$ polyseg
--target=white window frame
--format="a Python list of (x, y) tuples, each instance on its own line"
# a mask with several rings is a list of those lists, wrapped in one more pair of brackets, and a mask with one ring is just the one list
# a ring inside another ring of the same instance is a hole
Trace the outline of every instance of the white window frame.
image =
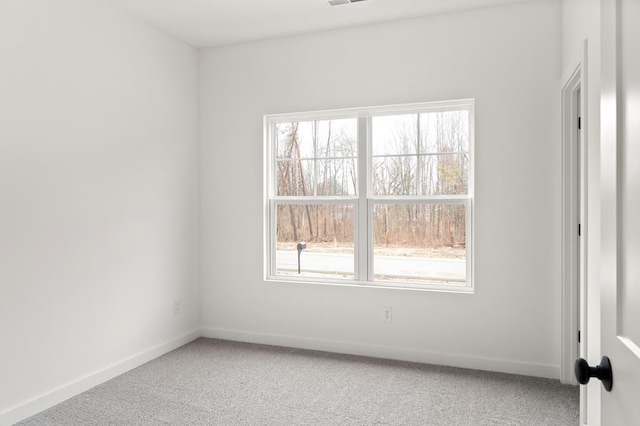
[[(473, 98), (459, 100), (443, 101), (298, 113), (264, 115), (264, 122), (264, 259), (264, 276), (266, 281), (297, 282), (308, 284), (326, 284), (383, 288), (426, 290), (467, 293), (473, 293), (473, 211), (474, 189), (474, 116), (475, 102)], [(377, 196), (373, 194), (372, 163), (372, 117), (379, 116), (434, 112), (457, 111), (469, 111), (469, 138), (468, 193), (457, 195), (433, 195)], [(376, 204), (460, 204), (465, 206), (466, 281), (462, 283), (450, 283), (387, 281), (375, 281), (373, 271), (373, 209)], [(354, 118), (358, 119), (357, 194), (353, 196), (298, 196), (288, 197), (276, 195), (275, 124), (284, 122), (339, 119)], [(275, 212), (277, 204), (352, 204), (354, 220), (354, 279), (337, 279), (318, 277), (276, 275), (276, 235)]]

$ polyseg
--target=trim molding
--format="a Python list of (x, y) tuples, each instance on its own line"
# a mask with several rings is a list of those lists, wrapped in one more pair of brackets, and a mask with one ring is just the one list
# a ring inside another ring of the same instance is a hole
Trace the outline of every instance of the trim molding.
[(202, 337), (304, 349), (405, 361), (505, 373), (556, 379), (559, 379), (559, 366), (529, 363), (500, 359), (470, 356), (406, 348), (331, 340), (263, 333), (259, 333), (219, 328), (202, 328)]
[[(588, 113), (588, 40), (584, 40), (580, 59), (571, 72), (563, 76), (561, 92), (561, 211), (561, 305), (560, 379), (562, 383), (577, 385), (573, 370), (574, 360), (586, 353), (588, 332), (587, 327), (587, 288), (588, 276), (587, 263), (588, 255), (589, 221), (587, 208), (589, 192), (588, 187), (589, 126)], [(578, 124), (577, 117), (579, 112), (582, 120), (581, 136), (576, 131)], [(578, 236), (577, 223), (581, 224), (582, 236)], [(581, 334), (581, 343), (577, 344), (577, 334), (579, 330)], [(581, 92), (579, 105), (576, 98), (577, 90)]]
[[(585, 279), (578, 269), (583, 260), (580, 255), (583, 248), (581, 239), (586, 239), (586, 223), (582, 223), (584, 238), (579, 238), (577, 227), (581, 220), (578, 215), (582, 215), (582, 183), (578, 175), (581, 171), (578, 129), (578, 116), (581, 109), (577, 99), (577, 94), (582, 88), (582, 64), (578, 64), (561, 89), (561, 156), (562, 160), (561, 171), (561, 289), (560, 305), (561, 311), (560, 379), (562, 383), (571, 384), (577, 384), (572, 371), (573, 361), (578, 357), (577, 342), (579, 326), (578, 318), (579, 308), (578, 299), (580, 292), (580, 280)], [(582, 133), (587, 134), (585, 129)], [(582, 114), (586, 119), (586, 114)]]
[(0, 413), (0, 425), (10, 425), (32, 416), (96, 386), (182, 346), (200, 337), (202, 332), (199, 328), (178, 337), (150, 348), (77, 379), (53, 389), (16, 406), (8, 408)]

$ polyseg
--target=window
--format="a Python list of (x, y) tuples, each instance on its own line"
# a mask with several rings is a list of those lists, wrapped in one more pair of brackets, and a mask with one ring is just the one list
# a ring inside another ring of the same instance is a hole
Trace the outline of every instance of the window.
[(473, 110), (473, 99), (383, 107), (265, 116), (266, 274), (267, 279), (461, 291), (472, 291)]

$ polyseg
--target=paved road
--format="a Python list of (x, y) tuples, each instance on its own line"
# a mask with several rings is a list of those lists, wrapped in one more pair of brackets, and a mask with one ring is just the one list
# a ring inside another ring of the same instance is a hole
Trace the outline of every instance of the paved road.
[[(466, 263), (464, 259), (414, 258), (395, 256), (375, 256), (374, 274), (402, 278), (425, 278), (454, 281), (465, 281)], [(352, 255), (342, 254), (307, 252), (303, 251), (301, 255), (301, 270), (312, 272), (333, 272), (353, 274), (354, 268), (354, 260)], [(277, 270), (297, 271), (297, 251), (277, 251), (276, 256)]]

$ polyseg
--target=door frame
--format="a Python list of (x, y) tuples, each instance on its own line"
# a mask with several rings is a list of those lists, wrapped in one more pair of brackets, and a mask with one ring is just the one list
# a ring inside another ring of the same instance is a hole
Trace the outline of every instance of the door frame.
[[(588, 229), (587, 214), (588, 149), (587, 112), (588, 96), (587, 87), (588, 41), (584, 40), (580, 62), (562, 79), (561, 98), (561, 218), (561, 329), (560, 382), (567, 384), (577, 384), (573, 369), (575, 359), (587, 353), (587, 270), (586, 266)], [(581, 412), (586, 408), (586, 395), (581, 395)], [(578, 131), (578, 113), (582, 117), (580, 135)], [(581, 237), (578, 236), (578, 222), (581, 226)], [(581, 334), (579, 346), (577, 342), (579, 330)]]

